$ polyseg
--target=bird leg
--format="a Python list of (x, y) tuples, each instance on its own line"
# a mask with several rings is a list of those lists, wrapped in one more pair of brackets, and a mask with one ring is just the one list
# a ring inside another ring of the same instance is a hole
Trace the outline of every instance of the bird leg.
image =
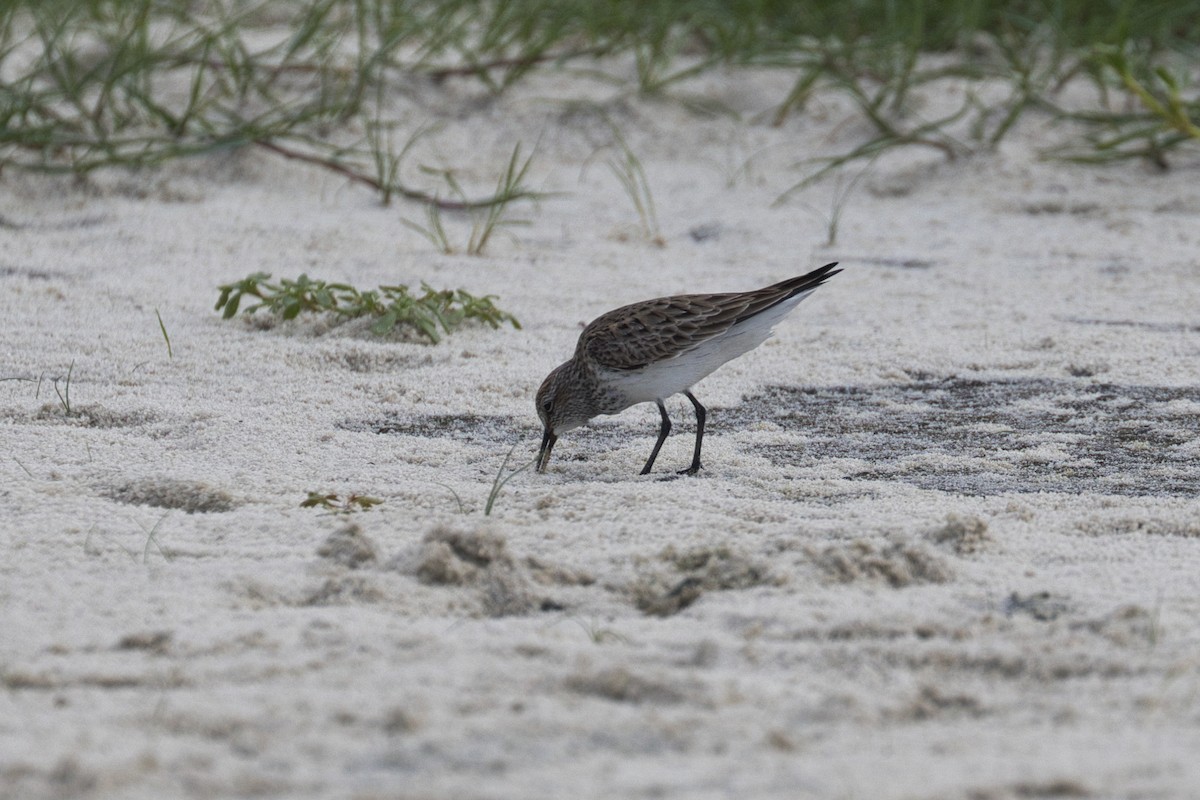
[(697, 428), (693, 459), (689, 467), (679, 472), (682, 474), (695, 475), (701, 468), (701, 449), (706, 417), (706, 410), (689, 390), (684, 393), (694, 406), (697, 423)]
[(644, 475), (649, 473), (658, 455), (661, 448), (671, 429), (672, 425), (667, 413), (664, 403), (660, 400), (655, 400), (661, 415), (661, 425), (657, 441), (645, 465), (640, 474)]

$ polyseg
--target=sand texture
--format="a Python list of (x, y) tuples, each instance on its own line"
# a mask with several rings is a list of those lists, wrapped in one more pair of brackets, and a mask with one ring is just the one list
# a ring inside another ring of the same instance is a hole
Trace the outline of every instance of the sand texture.
[[(872, 798), (1187, 798), (1200, 789), (1200, 163), (1181, 156), (1166, 173), (1133, 163), (1106, 168), (1069, 166), (1038, 155), (1059, 131), (1030, 113), (998, 149), (955, 159), (914, 146), (847, 169), (776, 205), (806, 158), (845, 150), (868, 135), (855, 110), (831, 97), (773, 128), (766, 113), (789, 90), (786, 76), (713, 71), (681, 87), (737, 113), (708, 116), (689, 103), (639, 98), (567, 75), (536, 75), (496, 99), (469, 81), (413, 86), (396, 104), (410, 124), (443, 123), (405, 166), (455, 167), (470, 190), (489, 191), (517, 141), (537, 148), (529, 182), (552, 197), (513, 210), (531, 223), (496, 237), (482, 256), (441, 253), (400, 219), (425, 220), (421, 207), (379, 199), (337, 175), (248, 148), (136, 173), (99, 172), (86, 182), (4, 173), (0, 194), (0, 798)], [(483, 515), (492, 481), (514, 442), (513, 466), (531, 459), (540, 437), (532, 396), (546, 372), (569, 356), (582, 324), (614, 306), (663, 294), (753, 289), (835, 260), (845, 268), (778, 327), (776, 337), (695, 387), (709, 412), (703, 472), (668, 480), (690, 460), (694, 422), (685, 398), (667, 401), (676, 425), (652, 476), (637, 476), (657, 432), (657, 410), (646, 404), (561, 437), (547, 474), (518, 474)], [(373, 285), (422, 282), (496, 296), (523, 329), (469, 325), (437, 345), (322, 319), (219, 318), (216, 286), (258, 271)], [(656, 203), (662, 246), (647, 240), (631, 201), (609, 169), (614, 123), (641, 161)], [(346, 515), (299, 507), (309, 491), (379, 498), (379, 507)], [(471, 226), (451, 214), (447, 234), (461, 248)], [(70, 415), (57, 397), (70, 368)]]

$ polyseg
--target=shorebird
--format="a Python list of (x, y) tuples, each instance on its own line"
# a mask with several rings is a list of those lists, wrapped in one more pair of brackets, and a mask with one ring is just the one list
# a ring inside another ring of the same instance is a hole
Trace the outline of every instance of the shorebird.
[(545, 430), (537, 459), (537, 471), (544, 472), (558, 437), (602, 414), (613, 415), (642, 402), (655, 402), (662, 418), (657, 440), (640, 474), (649, 474), (672, 425), (663, 400), (681, 392), (694, 406), (697, 424), (692, 463), (680, 473), (694, 475), (701, 469), (701, 450), (707, 412), (690, 389), (723, 364), (757, 347), (770, 336), (775, 325), (819, 286), (838, 272), (835, 261), (804, 275), (757, 290), (738, 293), (677, 295), (639, 302), (607, 312), (588, 324), (581, 334), (573, 357), (550, 372), (536, 394), (536, 408)]

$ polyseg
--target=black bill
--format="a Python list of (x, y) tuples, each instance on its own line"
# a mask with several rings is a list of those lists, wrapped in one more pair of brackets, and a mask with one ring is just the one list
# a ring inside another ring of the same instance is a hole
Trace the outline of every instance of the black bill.
[(544, 472), (550, 457), (552, 449), (557, 439), (551, 428), (548, 425), (545, 430), (541, 445), (539, 450), (536, 468), (538, 472)]

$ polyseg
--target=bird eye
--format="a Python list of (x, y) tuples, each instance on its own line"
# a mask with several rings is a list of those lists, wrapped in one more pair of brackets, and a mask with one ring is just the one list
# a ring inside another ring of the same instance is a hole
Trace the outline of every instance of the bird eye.
[(553, 407), (553, 402), (551, 399), (547, 399), (541, 402), (541, 407), (542, 411), (548, 414), (552, 411)]

